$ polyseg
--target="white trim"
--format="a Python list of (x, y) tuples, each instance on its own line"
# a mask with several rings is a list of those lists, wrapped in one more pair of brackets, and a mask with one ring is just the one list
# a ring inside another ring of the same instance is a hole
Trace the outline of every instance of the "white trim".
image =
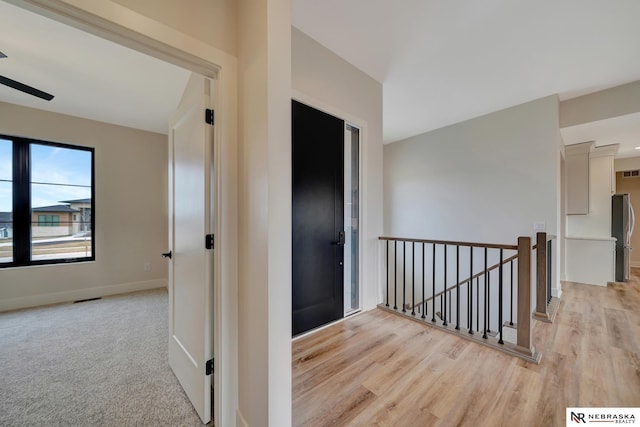
[(618, 240), (614, 237), (577, 237), (565, 236), (566, 241), (567, 240), (580, 240), (601, 241), (615, 241)]
[(70, 291), (57, 292), (30, 296), (7, 299), (0, 299), (0, 312), (11, 310), (68, 302), (105, 296), (159, 288), (167, 288), (167, 281), (164, 279), (155, 279), (153, 280), (125, 283), (116, 285), (86, 288)]
[[(111, 41), (187, 69), (210, 78), (216, 78), (222, 62), (218, 56), (229, 55), (218, 49), (117, 3), (111, 1), (89, 2), (85, 0), (7, 0), (7, 2)], [(205, 55), (197, 52), (209, 51)]]
[(221, 154), (216, 161), (216, 179), (220, 186), (216, 199), (220, 232), (216, 237), (216, 247), (215, 256), (220, 267), (215, 273), (215, 305), (214, 336), (219, 340), (213, 351), (220, 374), (214, 377), (215, 396), (214, 411), (216, 425), (231, 425), (235, 410), (238, 406), (237, 343), (237, 138), (237, 58), (221, 50), (111, 1), (88, 2), (84, 0), (7, 0), (12, 4), (174, 64), (216, 80), (216, 125), (214, 130)]
[(365, 312), (370, 310), (358, 310), (353, 312), (352, 312), (344, 317), (331, 322), (296, 336), (292, 338), (292, 343), (298, 340), (318, 332), (345, 321), (346, 320), (352, 318)]
[(640, 261), (631, 261), (630, 264), (631, 267), (636, 268), (640, 268)]
[(592, 158), (604, 157), (615, 156), (619, 148), (619, 144), (613, 144), (609, 145), (601, 146), (594, 147), (590, 153), (589, 157)]

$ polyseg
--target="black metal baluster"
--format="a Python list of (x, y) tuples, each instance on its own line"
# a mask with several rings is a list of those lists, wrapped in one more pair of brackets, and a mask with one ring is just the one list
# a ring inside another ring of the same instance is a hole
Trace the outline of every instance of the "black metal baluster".
[(389, 307), (389, 242), (390, 241), (386, 240), (386, 307)]
[(472, 321), (473, 313), (473, 308), (472, 304), (473, 300), (473, 291), (472, 287), (473, 283), (473, 246), (470, 246), (470, 268), (469, 272), (468, 293), (469, 294), (468, 301), (468, 320), (469, 334), (473, 334), (473, 325)]
[(502, 316), (503, 318), (503, 249), (500, 249), (500, 254), (499, 287), (499, 308), (498, 312), (499, 324), (498, 329), (499, 327), (499, 344), (504, 344), (503, 339), (503, 327), (502, 322), (503, 324)]
[(460, 280), (459, 275), (460, 271), (459, 260), (459, 245), (456, 245), (456, 325), (455, 329), (458, 330), (460, 329), (460, 303), (459, 286)]
[(436, 245), (434, 242), (432, 250), (432, 322), (436, 322), (435, 315), (435, 283), (436, 275), (435, 271), (436, 261)]
[(412, 310), (411, 314), (415, 316), (415, 242), (412, 242)]
[(422, 310), (423, 310), (421, 318), (424, 319), (426, 318), (426, 308), (425, 287), (425, 244), (426, 243), (422, 242), (422, 294)]
[(444, 278), (443, 293), (441, 299), (441, 303), (443, 302), (442, 306), (443, 322), (443, 326), (447, 326), (447, 306), (446, 308), (447, 300), (447, 291), (446, 293), (447, 285), (447, 246), (445, 243), (444, 248)]
[(514, 286), (514, 277), (513, 260), (511, 260), (510, 263), (510, 300), (511, 298), (510, 305), (510, 326), (514, 326), (513, 319), (513, 314), (514, 296), (513, 292)]
[(397, 310), (397, 240), (394, 240), (394, 310)]
[(479, 302), (480, 298), (478, 297), (480, 296), (479, 291), (479, 280), (480, 276), (479, 276), (477, 277), (476, 278), (476, 332), (479, 332), (479, 313), (480, 315)]
[(484, 330), (483, 337), (485, 339), (487, 339), (487, 305), (488, 283), (488, 271), (487, 256), (488, 250), (485, 246), (484, 251), (484, 274), (485, 278), (484, 283), (484, 309), (483, 332)]
[(406, 312), (406, 241), (403, 241), (403, 282), (402, 280), (403, 286), (403, 292), (402, 309), (402, 313)]
[(491, 334), (490, 325), (490, 282), (490, 277), (491, 271), (487, 271), (487, 280), (486, 293), (487, 301), (486, 316), (485, 323), (486, 327), (486, 331)]
[(547, 304), (549, 304), (551, 300), (551, 295), (552, 273), (552, 243), (550, 239), (547, 243)]

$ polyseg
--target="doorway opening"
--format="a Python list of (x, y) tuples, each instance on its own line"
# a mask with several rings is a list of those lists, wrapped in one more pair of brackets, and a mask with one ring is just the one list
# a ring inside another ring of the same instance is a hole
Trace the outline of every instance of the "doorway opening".
[[(148, 55), (190, 71), (199, 76), (210, 80), (210, 93), (228, 92), (227, 79), (224, 84), (217, 78), (221, 67), (200, 57), (182, 50), (174, 44), (162, 44), (151, 36), (128, 29), (125, 24), (117, 24), (107, 18), (103, 19), (83, 9), (69, 6), (64, 1), (50, 0), (45, 7), (34, 2), (19, 6), (38, 14), (97, 36), (132, 49), (143, 55)], [(204, 346), (207, 350), (219, 355), (223, 348), (221, 332), (220, 312), (218, 308), (222, 306), (220, 294), (221, 269), (211, 267), (208, 293), (206, 298), (208, 306), (217, 308), (212, 312), (207, 314), (208, 318), (205, 327), (209, 328), (203, 341), (193, 339), (195, 346)], [(216, 410), (205, 410), (200, 419), (207, 421), (213, 411), (219, 415), (224, 407), (235, 407), (235, 404), (223, 405), (223, 395), (225, 400), (234, 398), (231, 393), (224, 393), (221, 386), (222, 378), (206, 365), (206, 369), (199, 365), (198, 376), (210, 376), (216, 390), (215, 401), (211, 402), (214, 397), (211, 389), (202, 386), (198, 391), (201, 400), (209, 402)], [(206, 207), (211, 210), (211, 236), (216, 235), (219, 228), (217, 211), (222, 208), (220, 203), (215, 203), (220, 199), (219, 180), (212, 179), (204, 184), (209, 187), (212, 200)], [(175, 306), (193, 317), (193, 312), (200, 309), (203, 304), (193, 307), (182, 299)], [(215, 176), (219, 173), (220, 156), (213, 155), (209, 172)], [(217, 267), (221, 262), (221, 252), (218, 248), (207, 261)], [(211, 150), (218, 152), (220, 130), (214, 128)], [(208, 107), (220, 106), (220, 112), (225, 104), (215, 96)], [(232, 129), (235, 121), (228, 116), (220, 121), (226, 124), (226, 129)], [(204, 251), (203, 236), (198, 234), (198, 248)], [(218, 54), (206, 54), (224, 63), (228, 61)], [(205, 116), (204, 111), (198, 111), (197, 118), (204, 120)], [(187, 315), (175, 317), (183, 323)], [(220, 365), (229, 358), (218, 357)], [(218, 366), (218, 371), (225, 371), (223, 366)], [(219, 241), (215, 243), (222, 249), (223, 245)], [(226, 351), (230, 351), (228, 346), (224, 346)], [(232, 87), (230, 93), (236, 91)]]
[(292, 335), (298, 335), (340, 319), (360, 309), (360, 263), (359, 258), (360, 238), (360, 130), (342, 119), (294, 100), (292, 104), (292, 294)]

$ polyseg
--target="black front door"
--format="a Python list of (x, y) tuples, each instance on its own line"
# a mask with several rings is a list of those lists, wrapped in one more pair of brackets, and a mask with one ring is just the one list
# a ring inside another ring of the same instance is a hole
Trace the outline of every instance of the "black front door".
[(293, 336), (343, 317), (344, 311), (343, 271), (344, 247), (344, 121), (293, 100), (292, 105), (292, 192), (293, 288), (292, 292), (293, 324)]

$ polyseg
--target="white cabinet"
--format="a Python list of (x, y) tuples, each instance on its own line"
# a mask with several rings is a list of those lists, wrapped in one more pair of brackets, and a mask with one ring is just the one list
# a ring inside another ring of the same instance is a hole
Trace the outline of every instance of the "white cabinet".
[(591, 142), (565, 147), (565, 161), (567, 209), (565, 248), (566, 259), (565, 264), (565, 278), (570, 281), (605, 286), (613, 279), (613, 267), (615, 239), (611, 239), (611, 196), (615, 191), (615, 174), (614, 161), (617, 145), (595, 147)]
[(590, 151), (594, 144), (593, 142), (588, 142), (571, 145), (565, 147), (566, 198), (566, 215), (587, 215), (589, 212), (589, 176)]

